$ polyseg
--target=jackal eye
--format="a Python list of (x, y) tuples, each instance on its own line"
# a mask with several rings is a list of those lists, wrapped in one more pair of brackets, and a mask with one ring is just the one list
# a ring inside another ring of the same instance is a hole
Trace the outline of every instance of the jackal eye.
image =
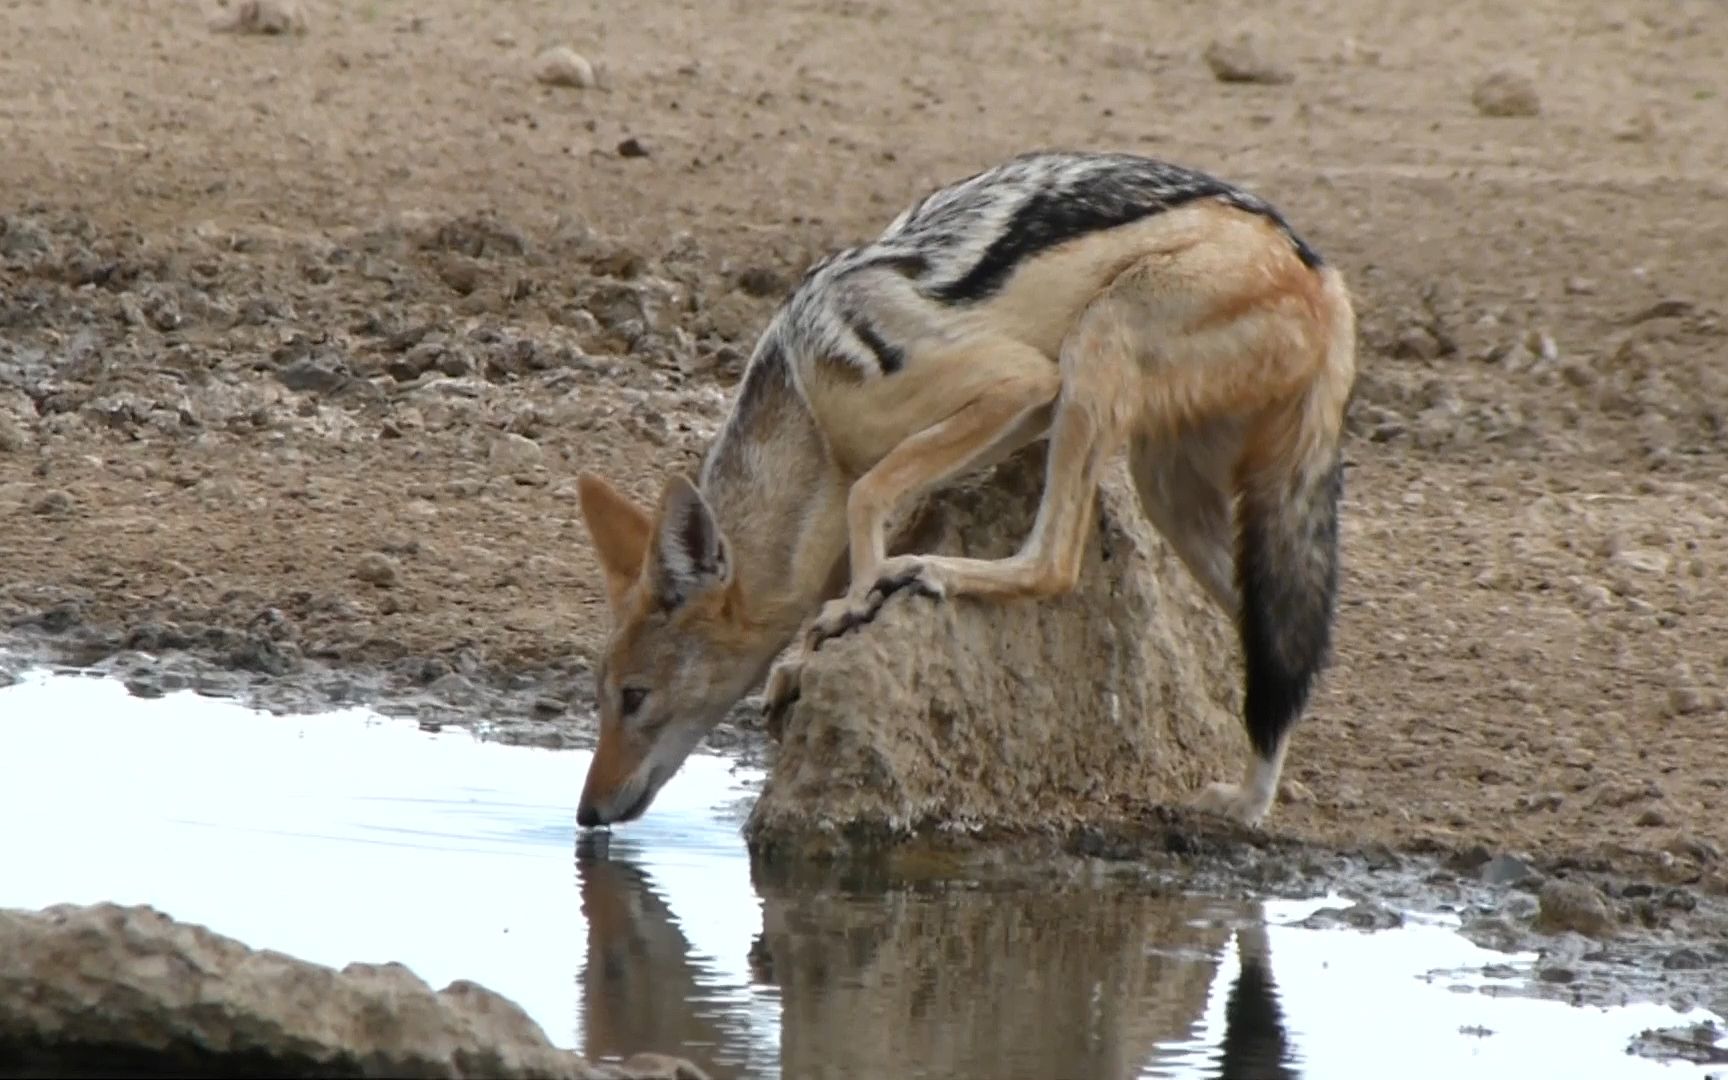
[(641, 707), (648, 694), (647, 689), (636, 687), (627, 687), (622, 690), (620, 695), (621, 703), (621, 714), (624, 718), (628, 718), (635, 714)]

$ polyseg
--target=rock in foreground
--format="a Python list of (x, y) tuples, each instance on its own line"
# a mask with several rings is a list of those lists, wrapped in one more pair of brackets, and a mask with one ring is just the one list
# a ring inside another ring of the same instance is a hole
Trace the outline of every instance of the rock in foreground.
[[(929, 830), (1057, 828), (1110, 814), (1112, 803), (1186, 803), (1206, 782), (1238, 776), (1247, 742), (1234, 719), (1239, 652), (1227, 621), (1141, 515), (1124, 469), (1108, 473), (1078, 588), (1060, 599), (995, 604), (961, 597), (937, 603), (905, 592), (890, 599), (873, 622), (826, 644), (804, 665), (800, 697), (788, 713), (779, 754), (746, 828), (752, 849), (818, 855), (864, 840), (891, 841)], [(1012, 554), (1030, 529), (1042, 488), (1044, 448), (1040, 442), (989, 473), (937, 493), (908, 532), (922, 534), (910, 549), (991, 558)]]
[(513, 1077), (702, 1080), (702, 1072), (687, 1062), (648, 1054), (618, 1066), (597, 1066), (551, 1044), (540, 1027), (512, 1001), (475, 984), (459, 980), (437, 993), (401, 964), (351, 964), (340, 972), (269, 950), (256, 950), (197, 925), (177, 922), (150, 907), (60, 905), (38, 912), (0, 911), (0, 1075), (326, 1076)]

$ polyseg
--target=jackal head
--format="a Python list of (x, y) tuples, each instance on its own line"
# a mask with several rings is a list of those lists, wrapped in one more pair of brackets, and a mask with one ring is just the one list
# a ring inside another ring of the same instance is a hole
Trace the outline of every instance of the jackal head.
[(668, 480), (656, 511), (649, 513), (598, 476), (583, 473), (578, 482), (581, 509), (602, 569), (614, 623), (595, 677), (600, 719), (598, 742), (579, 804), (578, 824), (587, 827), (638, 819), (693, 749), (760, 676), (773, 654), (763, 656), (761, 638), (748, 621), (728, 542), (698, 489), (681, 474)]

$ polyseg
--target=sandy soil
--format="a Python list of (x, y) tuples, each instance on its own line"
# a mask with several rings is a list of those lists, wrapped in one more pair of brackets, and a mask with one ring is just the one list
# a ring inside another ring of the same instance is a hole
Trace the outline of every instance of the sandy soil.
[[(756, 333), (784, 286), (820, 251), (870, 235), (921, 190), (1037, 145), (1131, 148), (1211, 169), (1269, 195), (1353, 282), (1362, 316), (1364, 376), (1353, 413), (1340, 659), (1294, 747), (1290, 773), (1308, 794), (1279, 812), (1276, 828), (1327, 843), (1441, 843), (1666, 859), (1677, 877), (1722, 879), (1728, 796), (1721, 737), (1728, 683), (1728, 158), (1728, 27), (1713, 0), (1304, 3), (1300, 18), (1244, 2), (934, 5), (894, 0), (606, 5), (597, 11), (549, 1), (307, 4), (303, 35), (214, 34), (193, 2), (9, 0), (0, 18), (0, 615), (16, 630), (77, 642), (86, 654), (184, 654), (339, 696), (414, 689), (426, 701), (529, 717), (547, 741), (581, 740), (588, 670), (604, 615), (572, 492), (576, 469), (596, 467), (647, 496), (664, 468), (696, 462)], [(1201, 56), (1245, 27), (1292, 82), (1220, 82)], [(1536, 115), (1483, 116), (1472, 90), (1496, 70), (1529, 77), (1541, 104)], [(535, 54), (562, 42), (593, 58), (602, 85), (584, 89), (536, 82)], [(139, 667), (142, 689), (175, 684)]]

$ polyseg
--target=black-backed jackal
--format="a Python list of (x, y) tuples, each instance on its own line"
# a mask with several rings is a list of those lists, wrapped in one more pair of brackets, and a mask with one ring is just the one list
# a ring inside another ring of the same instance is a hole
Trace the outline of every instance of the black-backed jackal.
[[(871, 618), (889, 594), (908, 587), (931, 597), (1036, 598), (1071, 589), (1079, 573), (1102, 467), (1125, 445), (1143, 511), (1238, 628), (1245, 662), (1244, 721), (1253, 752), (1241, 784), (1212, 783), (1197, 803), (1253, 824), (1274, 802), (1290, 729), (1328, 657), (1336, 587), (1341, 425), (1354, 380), (1354, 315), (1344, 281), (1261, 199), (1201, 173), (1127, 154), (1041, 153), (1022, 156), (930, 194), (903, 212), (875, 242), (833, 254), (811, 268), (762, 333), (727, 421), (707, 454), (698, 483), (672, 475), (655, 510), (640, 508), (595, 475), (580, 477), (580, 503), (603, 569), (615, 624), (596, 678), (602, 728), (577, 815), (583, 827), (636, 819), (697, 743), (760, 679), (801, 628), (804, 650)], [(1015, 556), (999, 560), (884, 554), (888, 515), (913, 494), (996, 461), (1047, 436), (1046, 482), (1034, 527)], [(768, 677), (770, 710), (794, 696), (800, 659), (791, 657)]]

